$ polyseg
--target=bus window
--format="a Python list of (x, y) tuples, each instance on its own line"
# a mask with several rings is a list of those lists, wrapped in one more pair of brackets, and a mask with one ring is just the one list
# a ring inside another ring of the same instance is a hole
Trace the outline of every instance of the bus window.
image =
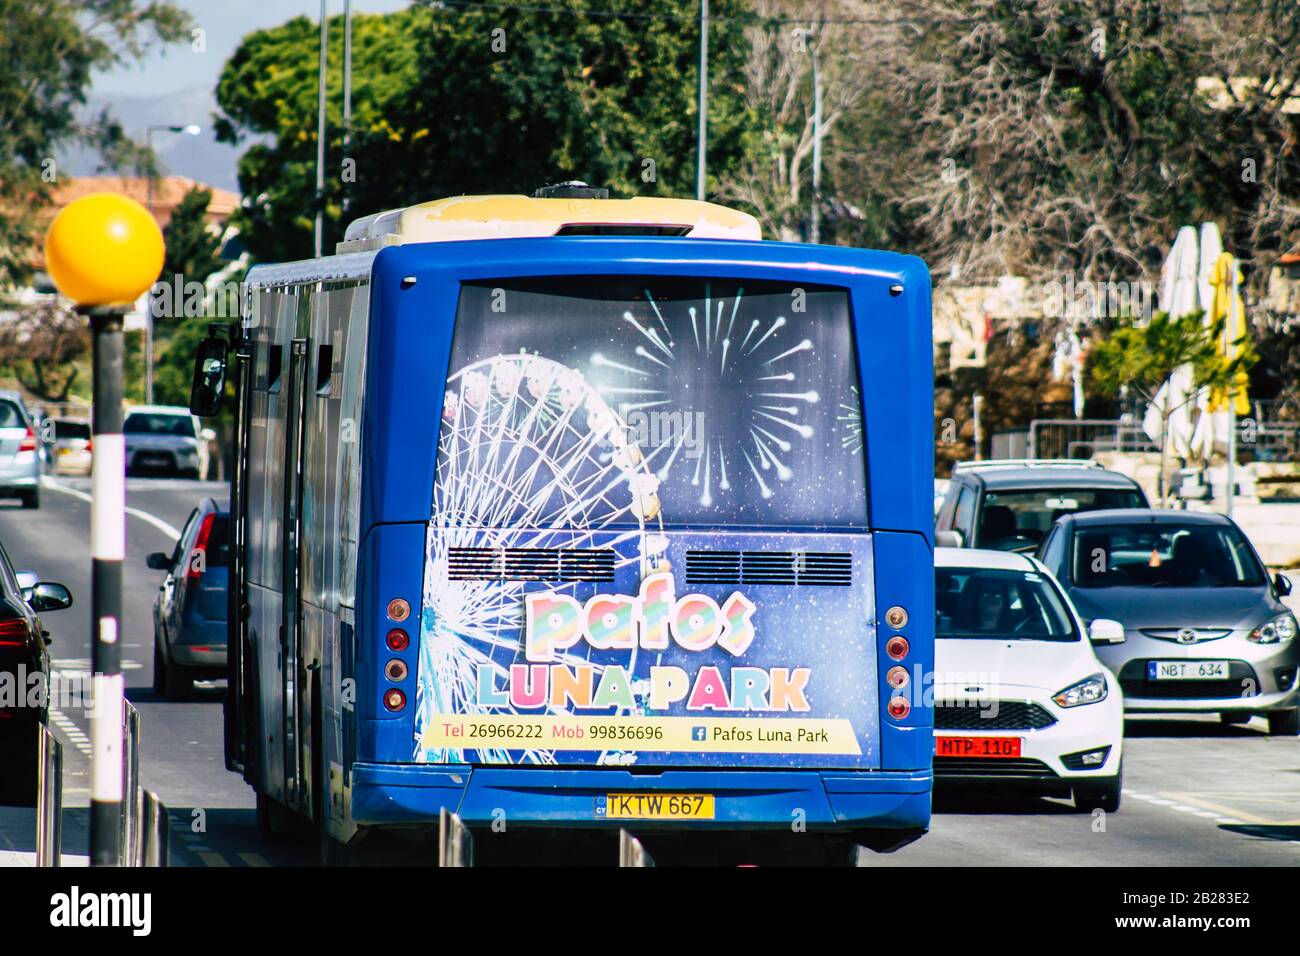
[[(635, 481), (651, 493), (666, 526), (866, 527), (867, 511), (862, 416), (847, 293), (839, 288), (722, 279), (570, 277), (470, 284), (462, 286), (444, 409), (437, 478), (440, 489), (509, 487), (509, 502), (491, 512), (500, 525), (545, 524), (566, 520), (575, 488), (590, 496), (632, 502), (616, 486)], [(601, 510), (611, 527), (638, 517)], [(495, 434), (492, 443), (483, 444), (485, 426)]]

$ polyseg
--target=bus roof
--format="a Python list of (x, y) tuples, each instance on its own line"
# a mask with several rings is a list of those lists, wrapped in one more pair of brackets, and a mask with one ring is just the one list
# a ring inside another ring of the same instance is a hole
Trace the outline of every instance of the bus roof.
[(489, 195), (452, 197), (375, 214), (352, 221), (337, 248), (338, 253), (369, 251), (391, 245), (501, 238), (523, 238), (562, 235), (662, 235), (697, 238), (761, 240), (760, 226), (754, 216), (716, 204), (696, 200), (639, 196), (629, 199), (541, 198), (519, 195)]

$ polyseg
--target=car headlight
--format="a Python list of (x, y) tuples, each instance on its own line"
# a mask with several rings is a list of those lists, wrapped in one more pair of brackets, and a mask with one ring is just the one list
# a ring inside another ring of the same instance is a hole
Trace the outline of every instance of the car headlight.
[(1099, 673), (1066, 688), (1054, 695), (1053, 700), (1060, 707), (1067, 708), (1099, 702), (1105, 699), (1108, 693), (1108, 688), (1104, 675)]
[(1262, 644), (1272, 644), (1285, 642), (1294, 638), (1298, 630), (1296, 617), (1289, 611), (1255, 628), (1248, 636), (1248, 640)]

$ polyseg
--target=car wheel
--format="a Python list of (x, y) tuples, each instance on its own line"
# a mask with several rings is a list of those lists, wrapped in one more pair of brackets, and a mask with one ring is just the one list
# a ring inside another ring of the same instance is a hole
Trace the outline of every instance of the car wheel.
[(1221, 712), (1219, 716), (1222, 723), (1228, 725), (1235, 725), (1248, 724), (1254, 714), (1247, 712), (1232, 711), (1234, 712)]
[(1300, 709), (1293, 709), (1289, 710), (1269, 712), (1268, 717), (1269, 732), (1271, 736), (1295, 736), (1300, 733)]
[(153, 680), (152, 684), (154, 691), (160, 695), (166, 696), (167, 684), (167, 664), (162, 652), (157, 636), (155, 642), (153, 668)]
[(1073, 785), (1073, 795), (1076, 809), (1083, 812), (1089, 812), (1099, 809), (1107, 813), (1117, 812), (1121, 804), (1122, 790), (1122, 771), (1114, 777)]
[(21, 501), (23, 509), (39, 509), (40, 505), (40, 497), (39, 490), (33, 490), (23, 492), (21, 496)]
[(0, 742), (3, 747), (3, 756), (0, 761), (7, 771), (0, 774), (0, 806), (35, 807), (37, 802), (38, 778), (38, 724), (22, 721), (18, 727), (8, 730)]
[(155, 643), (154, 688), (168, 701), (181, 699), (193, 690), (193, 680), (188, 669), (177, 665), (169, 665), (162, 654), (160, 647)]

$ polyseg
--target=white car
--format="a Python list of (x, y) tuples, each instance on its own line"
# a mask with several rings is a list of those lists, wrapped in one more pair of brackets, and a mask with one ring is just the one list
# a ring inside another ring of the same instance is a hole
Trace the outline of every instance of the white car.
[(1116, 811), (1122, 798), (1123, 700), (1118, 680), (1100, 662), (1092, 644), (1123, 642), (1125, 633), (1119, 622), (1095, 619), (1088, 629), (1053, 576), (1034, 558), (1016, 553), (974, 549), (936, 548), (936, 636), (934, 698), (936, 784), (990, 784), (1002, 789), (1030, 789), (1048, 795), (1073, 795), (1077, 809)]
[(174, 406), (141, 405), (127, 409), (123, 427), (125, 441), (126, 467), (128, 475), (155, 473), (179, 474), (190, 478), (203, 479), (207, 477), (209, 464), (209, 443), (216, 437), (212, 429), (201, 427), (198, 419), (186, 407)]

